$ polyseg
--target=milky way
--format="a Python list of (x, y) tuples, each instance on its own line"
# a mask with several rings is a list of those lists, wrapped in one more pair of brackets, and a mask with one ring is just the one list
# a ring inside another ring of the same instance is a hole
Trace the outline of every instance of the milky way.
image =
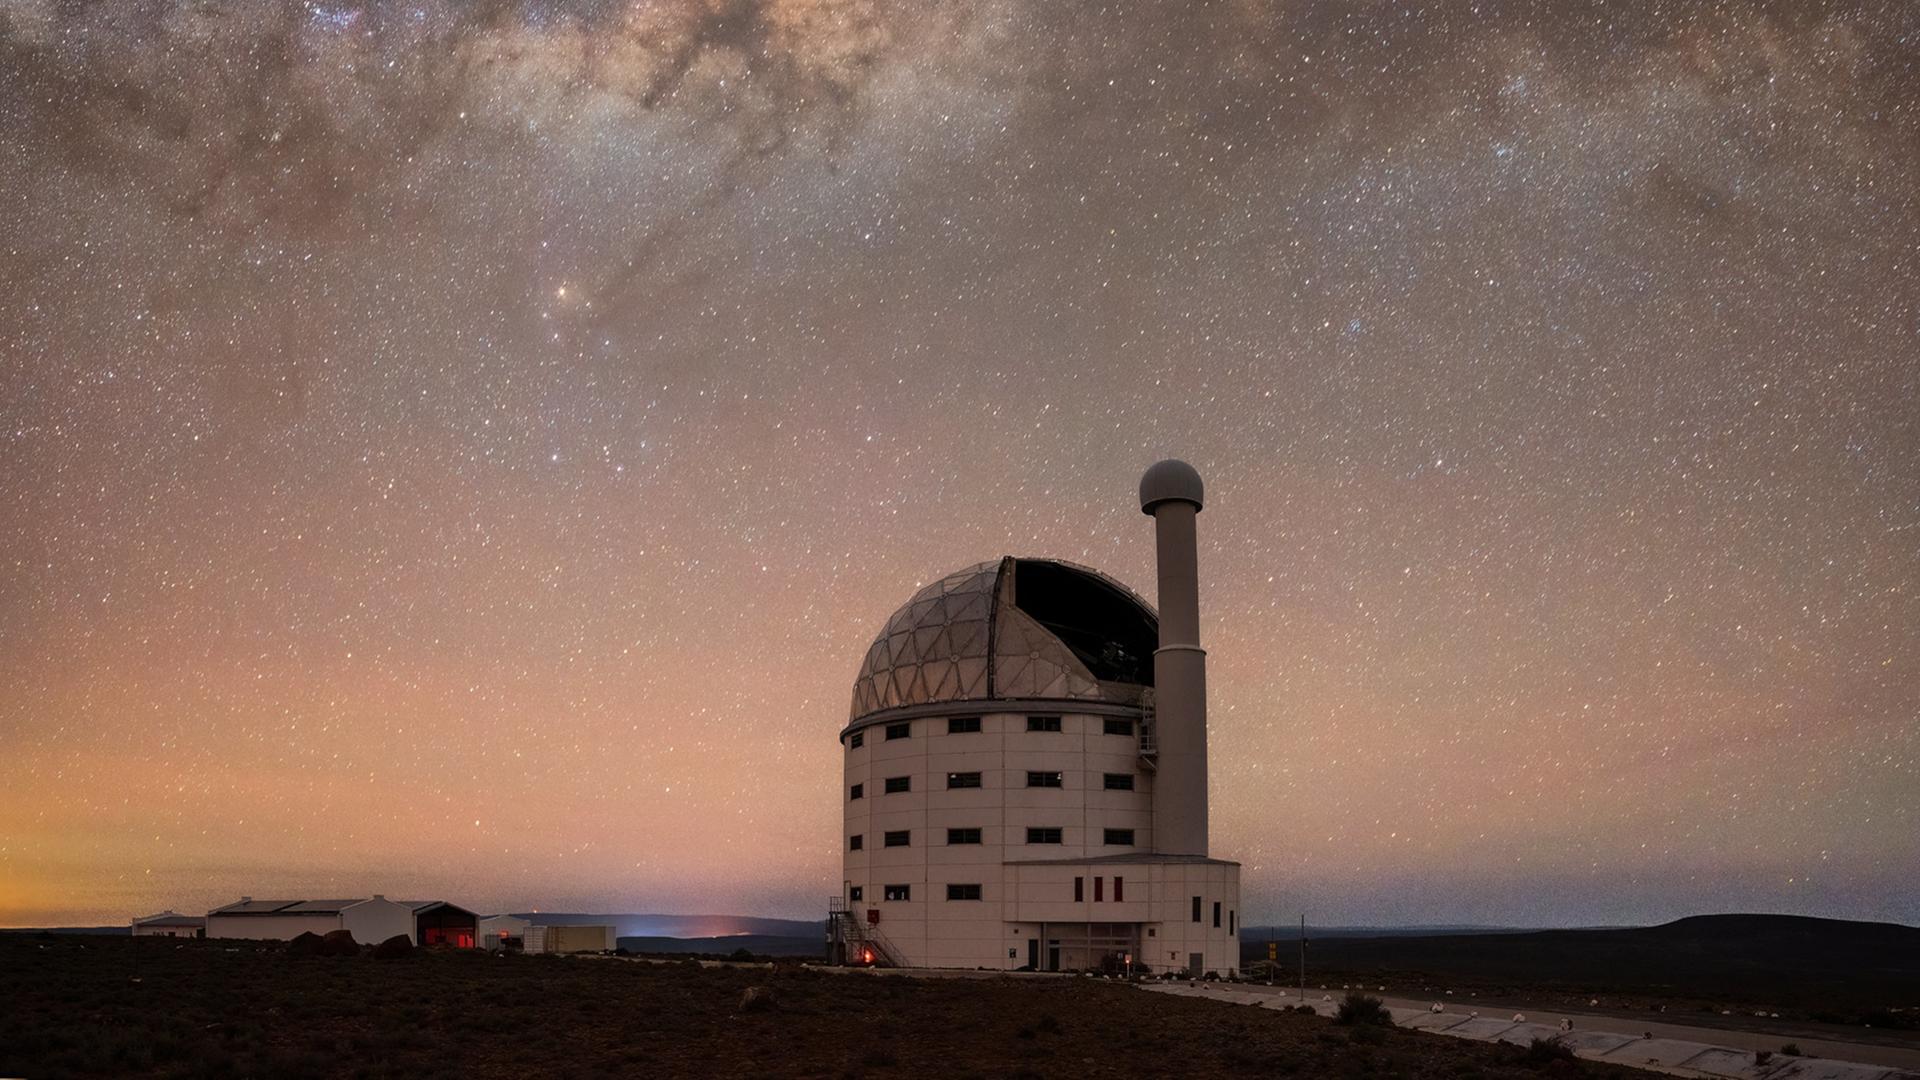
[(0, 0), (0, 915), (0, 925), (113, 919), (258, 895), (442, 895), (469, 906), (815, 914), (838, 886), (839, 727), (866, 642), (918, 584), (1000, 553), (1068, 557), (1152, 592), (1150, 527), (1131, 499), (1142, 466), (1178, 454), (1208, 477), (1201, 562), (1211, 674), (1215, 853), (1240, 859), (1253, 921), (1603, 923), (1730, 909), (1920, 919), (1920, 8), (1908, 3), (1374, 2), (1095, 5), (1055, 0), (291, 3), (268, 0)]

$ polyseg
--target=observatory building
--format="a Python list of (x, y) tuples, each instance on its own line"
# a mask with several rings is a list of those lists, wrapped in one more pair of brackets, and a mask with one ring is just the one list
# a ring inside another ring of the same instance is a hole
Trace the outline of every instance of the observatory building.
[(1141, 508), (1156, 520), (1159, 613), (1121, 583), (1091, 569), (1056, 560), (1005, 557), (956, 571), (921, 589), (893, 614), (869, 649), (854, 686), (850, 721), (839, 735), (844, 761), (844, 883), (829, 920), (829, 947), (840, 962), (1011, 970), (1140, 969), (1227, 974), (1239, 966), (1239, 864), (1209, 857), (1204, 650), (1200, 647), (1195, 524), (1204, 497), (1201, 478), (1183, 461), (1163, 461), (1147, 470), (1140, 484)]

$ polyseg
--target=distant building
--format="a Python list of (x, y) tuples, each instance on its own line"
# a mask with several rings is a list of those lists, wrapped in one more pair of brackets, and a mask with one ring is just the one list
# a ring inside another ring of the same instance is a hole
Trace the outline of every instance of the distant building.
[(413, 910), (414, 920), (413, 941), (422, 946), (443, 946), (467, 949), (475, 948), (478, 943), (478, 918), (475, 913), (442, 900), (426, 901), (400, 901)]
[(508, 914), (497, 914), (478, 919), (478, 940), (480, 947), (493, 951), (524, 951), (526, 930), (532, 925), (530, 920)]
[(1204, 650), (1200, 646), (1195, 520), (1203, 499), (1200, 476), (1183, 462), (1166, 461), (1149, 468), (1140, 485), (1141, 509), (1156, 519), (1159, 610), (1099, 572), (1056, 560), (1006, 557), (957, 571), (921, 589), (893, 614), (869, 649), (855, 682), (849, 723), (838, 733), (843, 757), (843, 890), (831, 903), (827, 946), (836, 961), (912, 966), (1050, 970), (1121, 969), (1229, 974), (1239, 967), (1239, 864), (1209, 856)]
[(205, 936), (206, 918), (184, 915), (169, 910), (158, 914), (132, 920), (131, 929), (132, 936), (177, 937), (201, 938)]
[(399, 934), (417, 942), (414, 907), (377, 895), (364, 899), (306, 900), (256, 900), (250, 897), (208, 912), (205, 935), (210, 938), (269, 940), (289, 940), (306, 931), (321, 935), (336, 930), (348, 930), (359, 944), (377, 944)]
[(530, 925), (524, 931), (524, 948), (527, 953), (588, 953), (611, 952), (617, 948), (616, 928), (611, 925), (568, 925), (550, 926)]

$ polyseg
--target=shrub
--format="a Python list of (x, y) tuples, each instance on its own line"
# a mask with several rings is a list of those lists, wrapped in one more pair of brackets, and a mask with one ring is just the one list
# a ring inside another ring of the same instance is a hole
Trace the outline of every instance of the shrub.
[(1390, 1014), (1379, 998), (1357, 992), (1349, 992), (1340, 1004), (1335, 1017), (1335, 1023), (1343, 1025), (1391, 1025), (1393, 1021)]
[(1773, 1051), (1763, 1050), (1759, 1050), (1755, 1052), (1755, 1065), (1765, 1065), (1769, 1063), (1773, 1055)]
[(1575, 1055), (1570, 1047), (1556, 1038), (1541, 1039), (1537, 1037), (1532, 1039), (1522, 1056), (1522, 1062), (1531, 1065), (1546, 1065), (1561, 1061), (1575, 1061)]
[(754, 956), (747, 948), (738, 948), (728, 955), (728, 960), (734, 962), (750, 962), (754, 960)]
[(1790, 1042), (1781, 1047), (1780, 1053), (1786, 1056), (1798, 1057), (1803, 1055), (1802, 1049), (1795, 1043)]

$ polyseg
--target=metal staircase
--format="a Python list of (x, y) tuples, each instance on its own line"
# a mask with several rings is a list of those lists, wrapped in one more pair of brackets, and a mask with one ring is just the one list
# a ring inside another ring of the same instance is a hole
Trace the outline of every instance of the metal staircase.
[(1141, 765), (1146, 771), (1157, 771), (1156, 705), (1154, 688), (1147, 687), (1142, 690), (1141, 707), (1142, 712), (1138, 732), (1138, 758)]
[(875, 925), (868, 924), (849, 908), (843, 897), (830, 898), (827, 932), (830, 958), (846, 965), (896, 967), (906, 967), (902, 954)]

